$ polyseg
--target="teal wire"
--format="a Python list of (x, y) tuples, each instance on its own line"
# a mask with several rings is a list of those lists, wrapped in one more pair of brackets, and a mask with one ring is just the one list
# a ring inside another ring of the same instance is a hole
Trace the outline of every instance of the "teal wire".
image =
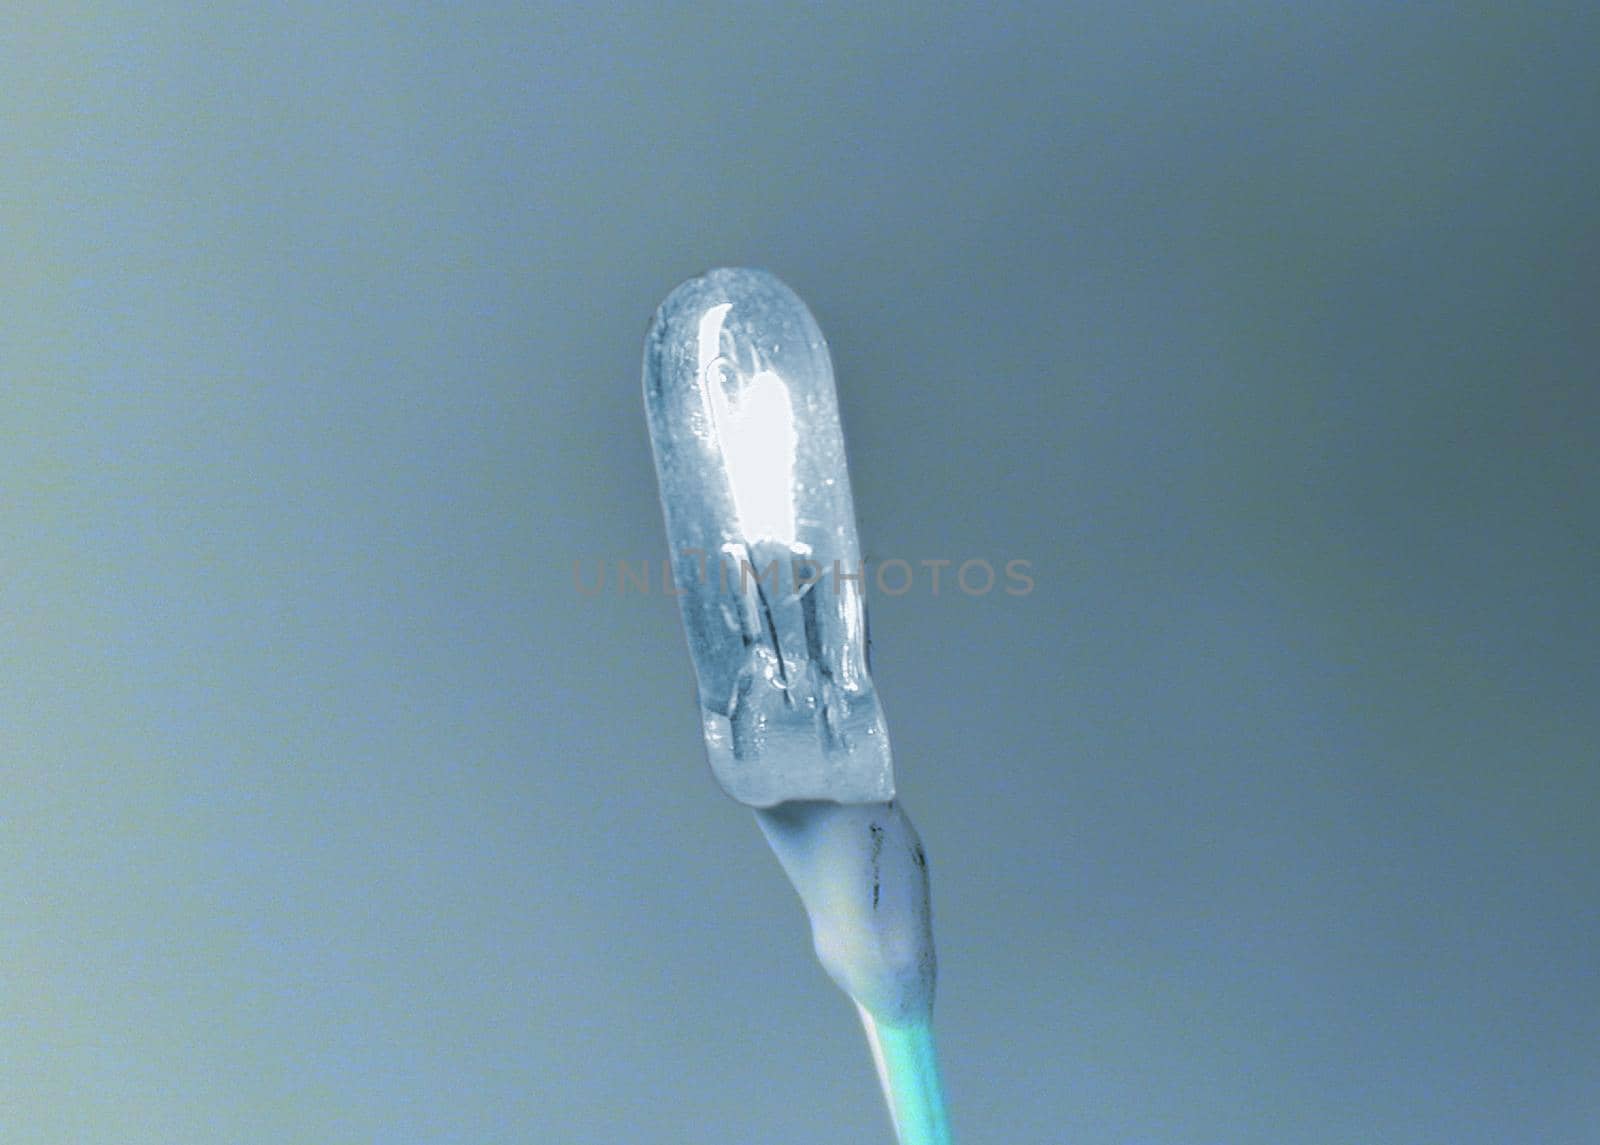
[(939, 1072), (931, 1023), (920, 1022), (902, 1026), (880, 1025), (868, 1020), (868, 1036), (873, 1042), (886, 1097), (901, 1145), (951, 1145), (952, 1138), (944, 1092)]

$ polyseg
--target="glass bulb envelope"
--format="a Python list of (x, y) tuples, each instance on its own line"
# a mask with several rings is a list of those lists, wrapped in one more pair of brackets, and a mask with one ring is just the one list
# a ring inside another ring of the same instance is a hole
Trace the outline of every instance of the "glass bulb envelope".
[(758, 809), (793, 800), (829, 800), (840, 803), (886, 802), (895, 795), (888, 735), (869, 672), (864, 578), (829, 350), (806, 305), (776, 277), (759, 269), (719, 269), (683, 283), (660, 305), (647, 337), (643, 372), (646, 405), (679, 604), (696, 671), (705, 742), (714, 775), (729, 796)]

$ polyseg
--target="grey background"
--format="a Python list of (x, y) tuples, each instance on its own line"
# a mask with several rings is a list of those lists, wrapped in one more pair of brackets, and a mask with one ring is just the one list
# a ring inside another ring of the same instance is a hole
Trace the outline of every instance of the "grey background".
[(475, 6), (11, 6), (0, 33), (0, 1138), (8, 1142), (877, 1142), (889, 1134), (853, 1012), (813, 963), (799, 906), (749, 818), (709, 781), (674, 603), (658, 593), (577, 593), (573, 562), (658, 561), (665, 549), (639, 395), (640, 340), (654, 304), (680, 279), (716, 263), (771, 267), (808, 299), (833, 343), (864, 543), (873, 559), (1031, 560), (1032, 594), (873, 596), (875, 657), (905, 797), (934, 862), (944, 1068), (964, 1143), (1600, 1142), (1600, 717), (1597, 712), (1597, 15), (1594, 7), (1240, 4), (1017, 9)]

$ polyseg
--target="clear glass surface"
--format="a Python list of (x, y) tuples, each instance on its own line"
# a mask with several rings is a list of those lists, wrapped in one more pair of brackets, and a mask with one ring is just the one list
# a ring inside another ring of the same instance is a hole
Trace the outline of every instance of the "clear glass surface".
[(775, 276), (756, 269), (718, 269), (682, 284), (661, 304), (647, 337), (644, 364), (645, 397), (677, 592), (698, 682), (706, 745), (714, 774), (728, 795), (753, 807), (766, 807), (789, 800), (822, 799), (843, 803), (885, 802), (895, 794), (888, 737), (868, 669), (863, 573), (830, 357), (820, 330), (805, 304)]

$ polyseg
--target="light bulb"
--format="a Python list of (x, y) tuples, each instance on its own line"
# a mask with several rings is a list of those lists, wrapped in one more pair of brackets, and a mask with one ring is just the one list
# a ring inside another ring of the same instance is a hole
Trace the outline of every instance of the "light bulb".
[(677, 592), (697, 676), (705, 742), (714, 775), (730, 797), (758, 809), (794, 799), (881, 804), (895, 795), (887, 732), (868, 670), (864, 579), (830, 357), (821, 332), (804, 303), (775, 276), (756, 269), (719, 269), (679, 285), (659, 307), (645, 344), (645, 397)]

